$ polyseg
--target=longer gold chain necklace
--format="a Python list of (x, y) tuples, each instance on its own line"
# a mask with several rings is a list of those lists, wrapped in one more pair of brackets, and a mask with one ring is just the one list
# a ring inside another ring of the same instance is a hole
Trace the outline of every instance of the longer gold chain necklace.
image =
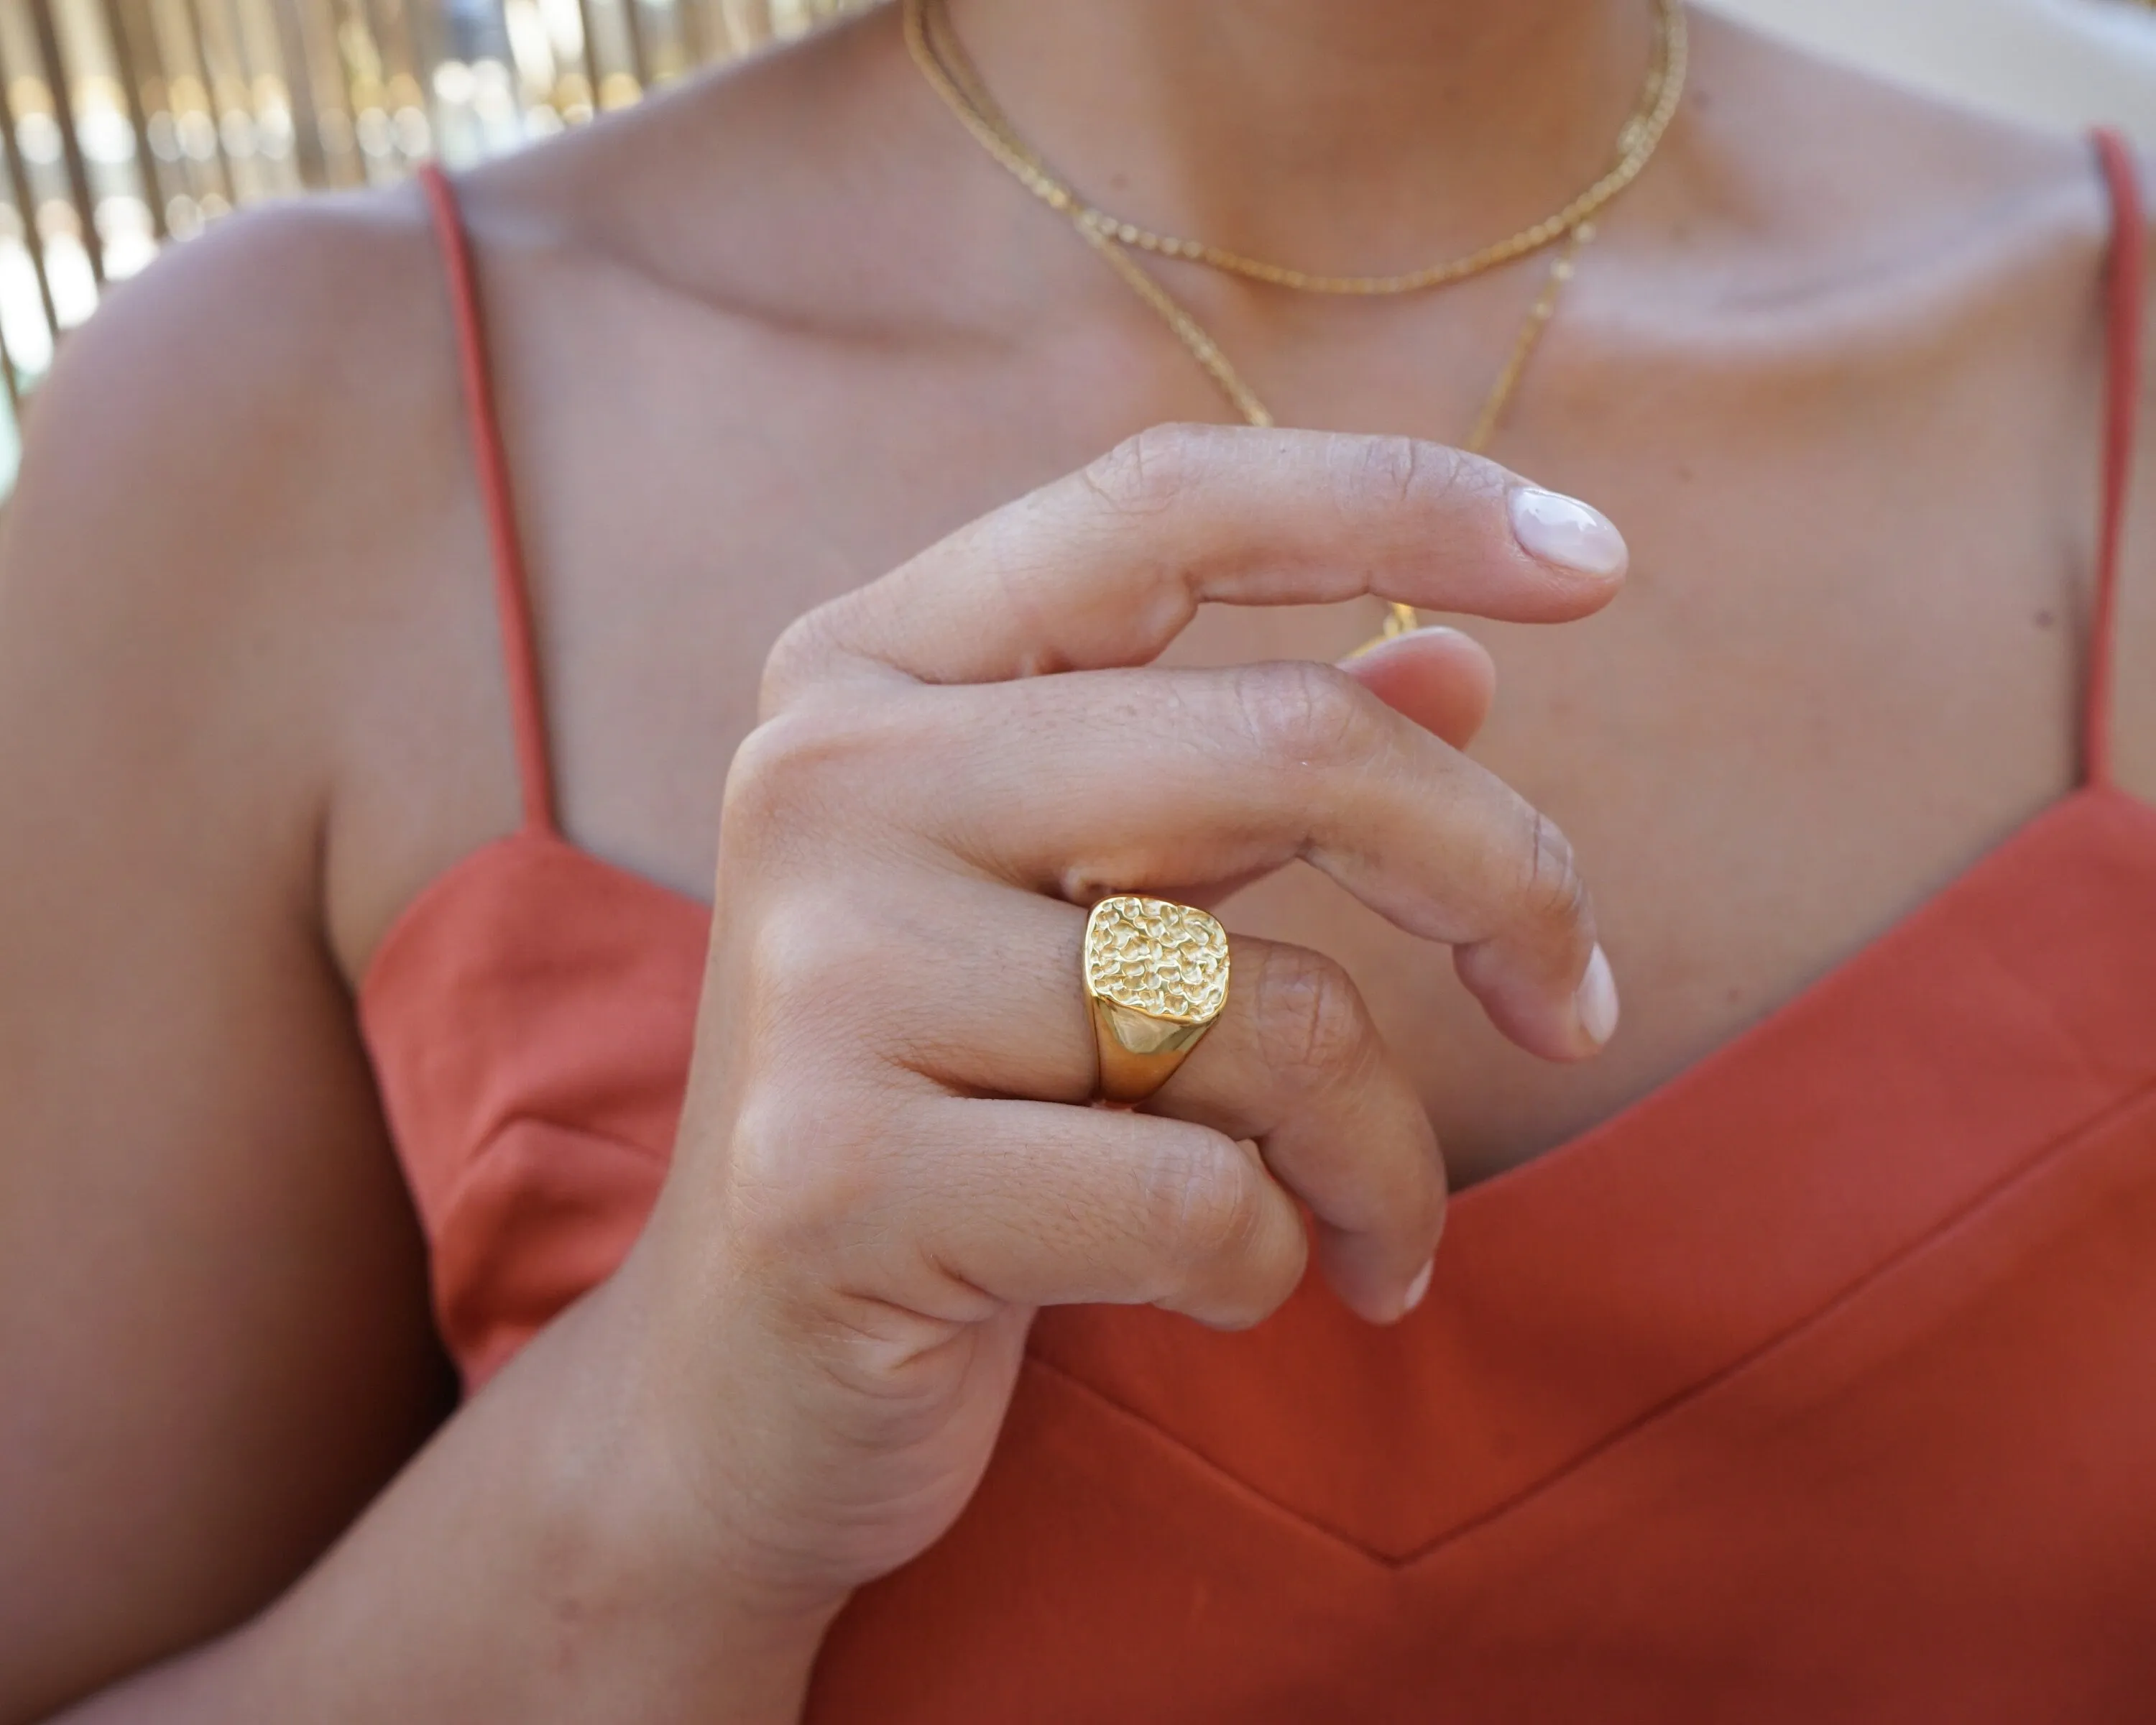
[[(1638, 103), (1620, 131), (1613, 163), (1596, 181), (1550, 216), (1473, 252), (1410, 272), (1375, 276), (1324, 275), (1259, 259), (1201, 241), (1161, 234), (1113, 216), (1082, 197), (1052, 171), (1004, 116), (951, 27), (939, 0), (901, 0), (903, 28), (909, 51), (925, 79), (975, 141), (1030, 193), (1070, 220), (1081, 237), (1163, 321), (1249, 424), (1270, 427), (1275, 418), (1204, 327), (1131, 254), (1136, 251), (1184, 261), (1295, 291), (1336, 295), (1391, 296), (1453, 284), (1554, 245), (1558, 253), (1462, 447), (1480, 454), (1489, 445), (1584, 246), (1595, 236), (1595, 215), (1635, 179), (1651, 157), (1679, 106), (1689, 54), (1682, 0), (1656, 0), (1656, 48)], [(1420, 624), (1414, 608), (1393, 603), (1380, 639), (1410, 631)]]

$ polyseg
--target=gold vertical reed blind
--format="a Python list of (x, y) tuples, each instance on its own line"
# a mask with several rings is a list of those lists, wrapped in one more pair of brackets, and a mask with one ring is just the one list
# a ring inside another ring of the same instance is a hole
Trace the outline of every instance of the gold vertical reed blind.
[(107, 285), (140, 270), (165, 244), (188, 239), (237, 206), (309, 190), (391, 182), (429, 157), (465, 164), (573, 126), (696, 67), (803, 31), (868, 0), (0, 0), (0, 377), (6, 413), (0, 423), (0, 495), (13, 481), (21, 413), (64, 336), (92, 312)]

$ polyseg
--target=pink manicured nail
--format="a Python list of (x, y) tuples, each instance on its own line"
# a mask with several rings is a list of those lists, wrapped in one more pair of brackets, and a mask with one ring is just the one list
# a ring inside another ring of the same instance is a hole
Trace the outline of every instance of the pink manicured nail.
[(1624, 573), (1630, 555), (1625, 541), (1613, 523), (1594, 507), (1571, 497), (1536, 488), (1522, 487), (1512, 492), (1508, 506), (1513, 532), (1522, 548), (1537, 560), (1578, 573), (1607, 580)]
[(1416, 1309), (1427, 1295), (1432, 1281), (1435, 1266), (1434, 1259), (1423, 1267), (1407, 1290), (1404, 1299), (1403, 1315)]
[(1594, 948), (1584, 975), (1575, 994), (1575, 1007), (1582, 1029), (1597, 1046), (1606, 1043), (1614, 1033), (1620, 1018), (1620, 1002), (1610, 966), (1599, 943)]

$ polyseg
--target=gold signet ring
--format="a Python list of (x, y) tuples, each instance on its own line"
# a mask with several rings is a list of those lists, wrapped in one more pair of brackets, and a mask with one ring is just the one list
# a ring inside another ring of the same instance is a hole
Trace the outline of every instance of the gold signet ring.
[(1225, 929), (1206, 911), (1168, 901), (1122, 895), (1101, 901), (1090, 914), (1083, 945), (1083, 981), (1098, 1050), (1101, 1096), (1113, 1102), (1143, 1101), (1164, 1084), (1217, 1019), (1225, 1003), (1229, 978), (1229, 949)]

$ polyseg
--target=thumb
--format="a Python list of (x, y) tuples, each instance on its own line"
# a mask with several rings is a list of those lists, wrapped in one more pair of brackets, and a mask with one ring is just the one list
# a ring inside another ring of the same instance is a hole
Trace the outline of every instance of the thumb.
[(1486, 720), (1494, 693), (1496, 674), (1492, 658), (1479, 643), (1455, 629), (1430, 625), (1379, 644), (1342, 662), (1341, 668), (1389, 706), (1455, 748), (1466, 749)]

